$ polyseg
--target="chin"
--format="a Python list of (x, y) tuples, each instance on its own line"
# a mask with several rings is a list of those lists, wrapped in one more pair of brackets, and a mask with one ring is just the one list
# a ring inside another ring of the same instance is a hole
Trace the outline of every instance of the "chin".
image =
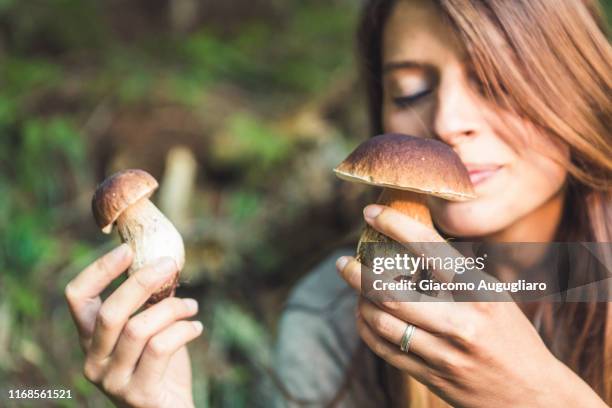
[(505, 212), (496, 210), (488, 203), (479, 203), (480, 200), (458, 203), (435, 199), (430, 205), (434, 222), (439, 231), (450, 236), (463, 238), (474, 237), (480, 237), (490, 235), (499, 231), (511, 224), (512, 220), (499, 216)]

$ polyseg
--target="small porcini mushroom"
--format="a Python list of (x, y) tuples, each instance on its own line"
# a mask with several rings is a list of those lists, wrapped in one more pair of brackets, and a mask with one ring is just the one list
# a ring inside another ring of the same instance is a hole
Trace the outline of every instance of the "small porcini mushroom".
[[(430, 212), (426, 204), (426, 195), (431, 195), (454, 201), (465, 201), (476, 197), (467, 170), (457, 155), (448, 145), (433, 139), (397, 134), (383, 134), (369, 139), (357, 147), (334, 171), (338, 177), (349, 181), (384, 187), (377, 203), (389, 206), (433, 228)], [(361, 243), (374, 242), (384, 243), (392, 241), (367, 225), (361, 236), (357, 250), (357, 259), (366, 265), (371, 266), (372, 259)]]
[(106, 235), (111, 232), (113, 223), (117, 225), (117, 229), (122, 241), (130, 246), (134, 254), (133, 261), (128, 271), (131, 274), (154, 260), (165, 256), (173, 258), (177, 267), (177, 273), (155, 293), (150, 298), (147, 303), (152, 304), (173, 295), (178, 283), (179, 273), (184, 265), (184, 246), (181, 236), (174, 226), (158, 209), (149, 199), (150, 195), (159, 187), (157, 181), (147, 172), (137, 169), (129, 169), (111, 175), (98, 186), (92, 200), (92, 211), (97, 224)]

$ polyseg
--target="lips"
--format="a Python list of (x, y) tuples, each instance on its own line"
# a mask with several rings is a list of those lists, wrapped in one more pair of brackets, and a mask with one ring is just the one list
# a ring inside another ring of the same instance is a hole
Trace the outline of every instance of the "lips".
[(473, 185), (476, 186), (482, 183), (496, 174), (503, 166), (495, 164), (465, 164), (468, 171), (469, 177)]

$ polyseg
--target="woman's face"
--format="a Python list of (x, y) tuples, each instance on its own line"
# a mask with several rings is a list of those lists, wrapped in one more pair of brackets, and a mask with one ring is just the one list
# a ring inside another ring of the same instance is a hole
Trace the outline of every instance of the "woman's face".
[(464, 53), (449, 25), (444, 23), (438, 10), (428, 1), (398, 1), (385, 26), (383, 42), (383, 79), (384, 85), (383, 124), (385, 132), (402, 133), (416, 136), (437, 138), (451, 146), (467, 167), (478, 198), (467, 202), (450, 202), (437, 198), (430, 198), (430, 206), (436, 224), (448, 234), (460, 237), (481, 236), (489, 235), (503, 230), (543, 205), (560, 191), (566, 176), (566, 168), (550, 157), (551, 151), (565, 156), (564, 149), (537, 132), (529, 123), (493, 107), (477, 93), (478, 84), (465, 61)]

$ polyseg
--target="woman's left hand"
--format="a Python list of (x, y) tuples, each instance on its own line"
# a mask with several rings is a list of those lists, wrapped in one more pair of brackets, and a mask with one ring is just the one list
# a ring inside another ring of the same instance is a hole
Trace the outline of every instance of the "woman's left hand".
[[(557, 406), (606, 406), (591, 388), (551, 354), (530, 322), (514, 302), (416, 302), (382, 301), (375, 304), (361, 296), (356, 320), (360, 335), (369, 348), (388, 363), (422, 383), (444, 400), (455, 406), (476, 407)], [(366, 221), (370, 226), (398, 242), (408, 243), (431, 242), (445, 242), (436, 231), (391, 208), (379, 205), (370, 205), (364, 211)], [(336, 264), (343, 279), (361, 294), (361, 264), (351, 257), (341, 257)], [(408, 323), (416, 326), (409, 348), (408, 353), (401, 351), (399, 345)]]

